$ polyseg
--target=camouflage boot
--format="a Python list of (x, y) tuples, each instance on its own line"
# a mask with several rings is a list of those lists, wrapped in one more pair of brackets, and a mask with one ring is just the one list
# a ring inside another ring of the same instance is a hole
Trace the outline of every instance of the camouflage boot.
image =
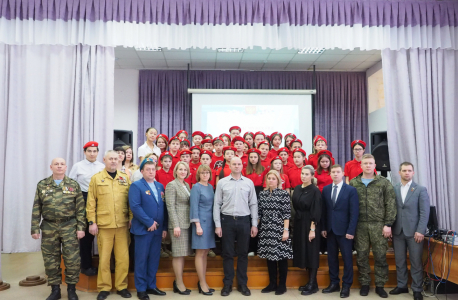
[(60, 285), (51, 285), (52, 290), (51, 293), (46, 300), (56, 300), (61, 299), (61, 292)]

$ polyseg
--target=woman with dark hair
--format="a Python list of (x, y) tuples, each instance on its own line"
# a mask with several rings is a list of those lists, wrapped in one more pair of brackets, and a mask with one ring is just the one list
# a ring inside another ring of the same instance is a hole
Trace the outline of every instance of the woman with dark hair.
[(134, 155), (132, 147), (128, 145), (124, 146), (123, 147), (126, 153), (126, 156), (124, 164), (125, 168), (129, 169), (130, 170), (132, 174), (137, 170), (139, 169), (138, 164), (137, 166), (134, 162)]
[[(346, 183), (349, 184), (349, 182), (363, 172), (361, 165), (362, 156), (363, 156), (365, 152), (366, 144), (364, 141), (360, 140), (356, 140), (351, 143), (351, 147), (354, 154), (354, 159), (350, 161), (348, 161), (345, 165), (344, 172), (344, 176), (346, 176)], [(374, 171), (376, 175), (376, 171), (374, 170)]]
[(119, 157), (118, 159), (118, 163), (117, 170), (126, 173), (130, 180), (132, 173), (129, 169), (125, 167), (126, 155), (126, 150), (121, 146), (114, 148), (114, 151), (116, 151)]
[(317, 153), (318, 159), (318, 166), (315, 173), (315, 177), (317, 180), (317, 185), (320, 191), (321, 193), (324, 187), (325, 186), (331, 184), (333, 181), (330, 175), (330, 171), (332, 158), (332, 153), (327, 150), (323, 150)]
[(271, 150), (269, 151), (268, 158), (270, 159), (277, 156), (278, 155), (278, 151), (280, 148), (283, 136), (282, 135), (280, 132), (275, 132), (270, 135)]
[(295, 134), (291, 133), (287, 133), (284, 138), (284, 146), (289, 149), (291, 150), (290, 145), (291, 141), (297, 138)]
[(246, 132), (243, 136), (244, 140), (248, 143), (249, 147), (249, 149), (254, 148), (255, 148), (254, 139), (254, 133), (247, 131), (249, 132)]
[[(327, 150), (328, 144), (327, 145), (327, 140), (322, 136), (318, 135), (317, 137), (316, 135), (313, 141), (313, 145), (314, 145), (312, 154), (309, 155), (308, 160), (308, 164), (312, 165), (316, 170), (318, 166), (318, 152), (322, 151), (323, 150)], [(331, 157), (331, 166), (335, 164), (334, 158)]]
[(308, 269), (309, 275), (309, 281), (306, 285), (299, 288), (302, 295), (310, 295), (318, 291), (317, 276), (317, 270), (319, 266), (320, 236), (320, 221), (322, 209), (321, 206), (321, 194), (319, 190), (316, 186), (316, 178), (314, 178), (315, 169), (310, 165), (302, 167), (301, 176), (302, 184), (295, 186), (292, 201), (296, 214), (294, 220), (293, 251), (293, 266)]
[(217, 174), (215, 186), (217, 185), (219, 180), (227, 176), (231, 173), (230, 167), (230, 163), (231, 159), (235, 156), (236, 151), (235, 147), (229, 146), (231, 147), (224, 147), (223, 150), (223, 154), (224, 160), (222, 166), (216, 170), (216, 176)]
[(246, 168), (242, 170), (242, 175), (250, 179), (253, 183), (255, 187), (256, 195), (258, 197), (263, 188), (263, 176), (265, 168), (261, 163), (261, 156), (260, 158), (261, 152), (257, 149), (253, 148), (253, 149), (248, 150), (248, 163)]
[(157, 156), (160, 156), (161, 152), (161, 150), (156, 144), (156, 139), (158, 135), (158, 133), (157, 129), (153, 127), (149, 127), (146, 131), (145, 136), (146, 136), (146, 140), (144, 144), (143, 145), (139, 147), (137, 152), (139, 157), (139, 162), (143, 161), (145, 154), (151, 153), (152, 152), (156, 153)]

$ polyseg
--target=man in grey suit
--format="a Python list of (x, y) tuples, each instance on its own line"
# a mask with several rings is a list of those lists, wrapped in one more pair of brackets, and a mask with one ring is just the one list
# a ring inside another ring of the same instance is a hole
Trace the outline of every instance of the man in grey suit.
[(397, 210), (398, 212), (393, 227), (392, 233), (397, 275), (397, 287), (390, 292), (391, 296), (409, 292), (407, 286), (408, 277), (407, 268), (407, 257), (406, 253), (408, 248), (411, 265), (411, 272), (412, 282), (411, 287), (413, 291), (414, 300), (423, 300), (422, 296), (423, 268), (422, 263), (423, 241), (429, 217), (430, 207), (429, 197), (426, 188), (417, 184), (412, 181), (414, 174), (414, 167), (412, 163), (408, 162), (404, 162), (400, 165), (399, 172), (402, 181), (394, 187), (396, 196)]

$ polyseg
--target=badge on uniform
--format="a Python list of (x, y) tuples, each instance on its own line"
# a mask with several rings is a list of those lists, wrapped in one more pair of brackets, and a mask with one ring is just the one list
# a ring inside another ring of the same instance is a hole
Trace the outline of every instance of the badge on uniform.
[(68, 193), (67, 187), (63, 187), (63, 193), (66, 194)]
[(124, 178), (120, 176), (119, 179), (119, 183), (123, 185), (127, 185), (127, 182), (125, 178), (124, 180)]
[(413, 192), (415, 188), (411, 188), (412, 193)]
[(147, 195), (151, 195), (151, 194), (150, 190), (148, 190), (145, 192)]
[(164, 192), (161, 192), (161, 198), (164, 199)]

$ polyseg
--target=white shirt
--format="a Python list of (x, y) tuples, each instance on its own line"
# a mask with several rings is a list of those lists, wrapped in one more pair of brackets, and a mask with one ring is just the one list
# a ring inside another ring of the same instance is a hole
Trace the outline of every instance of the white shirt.
[(401, 193), (402, 202), (404, 203), (409, 190), (412, 183), (412, 180), (410, 181), (406, 184), (404, 185), (401, 183), (400, 191)]
[[(338, 198), (338, 197), (343, 185), (343, 180), (338, 184), (337, 185), (336, 199), (336, 203)], [(332, 185), (331, 194), (331, 198), (332, 200), (332, 196), (334, 189), (335, 184), (333, 181)]]
[(152, 153), (154, 153), (159, 157), (161, 153), (161, 149), (155, 144), (153, 144), (154, 146), (153, 150), (149, 147), (146, 141), (145, 142), (142, 146), (141, 145), (138, 149), (138, 158), (143, 157), (147, 154)]
[(83, 192), (87, 192), (91, 178), (95, 174), (101, 171), (105, 168), (105, 165), (97, 161), (92, 163), (85, 159), (75, 164), (74, 164), (70, 172), (69, 177), (77, 181), (79, 184)]

